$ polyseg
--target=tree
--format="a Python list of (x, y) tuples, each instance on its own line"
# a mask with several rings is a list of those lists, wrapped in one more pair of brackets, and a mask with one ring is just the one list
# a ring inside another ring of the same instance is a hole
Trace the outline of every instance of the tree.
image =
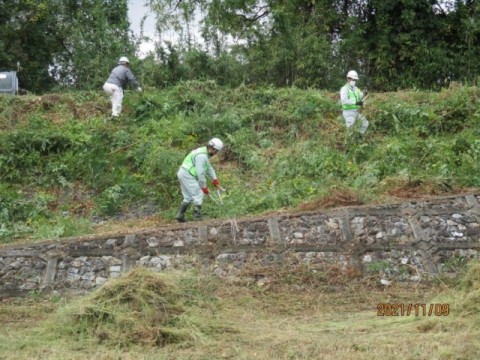
[(0, 51), (0, 68), (12, 69), (18, 60), (22, 67), (19, 78), (22, 87), (34, 92), (47, 91), (57, 84), (73, 86), (84, 89), (98, 87), (119, 56), (134, 54), (134, 46), (129, 34), (128, 11), (127, 0), (45, 0), (41, 1), (23, 0), (14, 0), (10, 1), (0, 1)]
[(0, 67), (3, 71), (16, 69), (16, 62), (20, 62), (22, 70), (19, 74), (21, 87), (35, 91), (52, 86), (54, 82), (49, 73), (48, 65), (52, 63), (54, 56), (61, 48), (62, 39), (56, 28), (56, 19), (52, 14), (58, 13), (58, 2), (54, 1), (17, 1), (0, 1), (0, 43)]
[(62, 51), (56, 55), (53, 73), (62, 85), (72, 85), (80, 89), (86, 89), (97, 88), (101, 86), (109, 72), (120, 56), (125, 55), (132, 55), (136, 52), (129, 33), (128, 10), (127, 0), (93, 0), (71, 1), (62, 2), (63, 19), (59, 25), (65, 36), (62, 46)]
[[(315, 1), (307, 0), (274, 1), (236, 0), (218, 0), (208, 1), (202, 0), (178, 1), (170, 0), (164, 1), (150, 0), (149, 4), (157, 14), (158, 29), (162, 32), (166, 28), (182, 29), (182, 24), (190, 24), (196, 20), (202, 24), (201, 31), (205, 48), (214, 50), (210, 54), (214, 57), (230, 58), (230, 64), (243, 73), (232, 78), (273, 84), (281, 86), (298, 84), (302, 86), (326, 86), (331, 80), (329, 75), (333, 73), (329, 34), (324, 31), (328, 17), (323, 17), (323, 11), (330, 5), (329, 14), (332, 14), (333, 1), (324, 1), (327, 5), (317, 6)], [(191, 50), (191, 46), (187, 43), (184, 47)]]
[[(217, 57), (222, 53), (235, 54), (236, 68), (242, 70), (242, 76), (246, 82), (265, 83), (281, 86), (294, 85), (303, 87), (314, 86), (336, 90), (344, 80), (346, 71), (356, 69), (374, 90), (393, 90), (406, 87), (433, 88), (444, 85), (444, 78), (466, 79), (474, 77), (480, 69), (476, 56), (480, 42), (479, 2), (474, 0), (240, 0), (150, 0), (149, 3), (158, 15), (159, 30), (171, 26), (185, 32), (184, 24), (189, 24), (189, 30), (195, 21), (199, 24), (206, 49), (213, 49), (210, 56)], [(192, 49), (190, 44), (184, 48)]]

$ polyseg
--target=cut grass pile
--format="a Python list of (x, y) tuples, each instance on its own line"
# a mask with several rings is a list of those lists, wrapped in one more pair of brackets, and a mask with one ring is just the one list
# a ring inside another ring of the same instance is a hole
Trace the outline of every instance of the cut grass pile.
[(192, 309), (197, 306), (208, 313), (215, 300), (212, 296), (206, 300), (193, 299), (194, 295), (188, 293), (190, 282), (186, 279), (177, 279), (175, 283), (171, 276), (141, 268), (136, 268), (124, 276), (106, 283), (103, 287), (91, 294), (72, 303), (57, 314), (57, 323), (62, 324), (53, 328), (73, 336), (79, 335), (118, 347), (127, 347), (133, 344), (158, 346), (185, 341), (197, 341), (218, 330), (213, 323), (203, 324)]

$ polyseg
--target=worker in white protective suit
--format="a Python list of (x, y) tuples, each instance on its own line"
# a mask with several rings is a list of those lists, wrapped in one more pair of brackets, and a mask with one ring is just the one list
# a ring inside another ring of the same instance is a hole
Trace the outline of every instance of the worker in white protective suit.
[(185, 222), (185, 214), (189, 206), (193, 203), (193, 220), (202, 220), (201, 209), (204, 195), (209, 195), (209, 191), (207, 185), (207, 177), (211, 179), (214, 186), (218, 188), (220, 184), (215, 172), (209, 161), (209, 157), (214, 156), (223, 149), (223, 142), (217, 138), (212, 138), (206, 146), (198, 148), (189, 153), (184, 160), (177, 173), (181, 188), (183, 199), (175, 219), (180, 222)]
[(356, 85), (359, 77), (356, 71), (352, 70), (347, 73), (347, 83), (341, 88), (340, 93), (342, 108), (342, 113), (345, 120), (347, 129), (352, 128), (358, 120), (360, 123), (359, 132), (363, 135), (367, 130), (369, 123), (368, 121), (359, 111), (363, 103), (364, 95)]
[(135, 77), (129, 67), (129, 62), (128, 58), (123, 56), (119, 59), (118, 64), (113, 70), (103, 86), (104, 91), (110, 96), (112, 107), (111, 117), (115, 118), (119, 117), (122, 110), (122, 103), (124, 95), (124, 91), (129, 83), (139, 91), (142, 91), (139, 81)]

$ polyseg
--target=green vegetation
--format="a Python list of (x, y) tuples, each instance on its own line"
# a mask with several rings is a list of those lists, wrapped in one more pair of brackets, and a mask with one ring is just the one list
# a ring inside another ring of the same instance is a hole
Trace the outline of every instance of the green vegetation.
[[(173, 85), (180, 79), (214, 79), (221, 84), (236, 86), (241, 83), (264, 85), (310, 87), (333, 90), (341, 86), (349, 69), (354, 68), (364, 75), (369, 88), (378, 91), (393, 91), (406, 88), (437, 89), (453, 81), (476, 83), (480, 68), (476, 56), (480, 41), (479, 2), (470, 0), (388, 0), (324, 0), (320, 1), (304, 0), (275, 1), (269, 0), (184, 0), (180, 3), (175, 0), (148, 0), (157, 18), (157, 26), (160, 31), (176, 31), (179, 35), (179, 45), (158, 43), (156, 53), (163, 76), (156, 78)], [(204, 46), (195, 42), (192, 28), (200, 28)], [(154, 62), (153, 56), (142, 65)]]
[(480, 3), (474, 0), (324, 0), (320, 1), (306, 0), (153, 0), (135, 1), (136, 5), (145, 5), (150, 21), (153, 17), (161, 39), (154, 41), (155, 49), (145, 58), (139, 60), (140, 46), (149, 31), (135, 35), (129, 30), (128, 7), (134, 3), (125, 0), (18, 0), (0, 3), (0, 70), (16, 70), (18, 60), (22, 69), (19, 73), (20, 87), (31, 93), (41, 94), (60, 91), (64, 89), (90, 90), (99, 89), (120, 56), (129, 56), (135, 73), (144, 86), (164, 88), (190, 80), (213, 80), (223, 86), (236, 87), (242, 84), (261, 86), (294, 86), (305, 89), (312, 87), (334, 91), (342, 86), (348, 69), (359, 70), (364, 85), (375, 91), (394, 91), (407, 88), (439, 89), (453, 82), (477, 84), (480, 67), (478, 60), (480, 37)]
[(0, 71), (18, 71), (19, 87), (31, 93), (43, 93), (65, 87), (80, 89), (94, 89), (102, 85), (112, 67), (121, 55), (133, 54), (135, 50), (134, 42), (129, 33), (128, 0), (89, 0), (75, 1), (45, 0), (39, 1), (19, 0), (0, 3), (0, 32), (2, 36), (0, 40)]
[[(308, 359), (318, 358), (327, 359), (474, 359), (480, 357), (480, 324), (478, 296), (480, 289), (480, 264), (475, 261), (464, 267), (461, 277), (431, 284), (421, 283), (416, 285), (395, 283), (387, 287), (377, 285), (378, 277), (359, 278), (354, 274), (345, 274), (335, 268), (315, 272), (305, 267), (245, 268), (239, 278), (227, 280), (193, 272), (159, 272), (137, 268), (117, 279), (112, 279), (101, 288), (84, 297), (50, 296), (34, 293), (29, 298), (4, 300), (0, 304), (0, 340), (2, 344), (2, 359), (169, 359)], [(247, 275), (253, 273), (262, 277), (257, 282)], [(398, 304), (395, 310), (385, 304)], [(407, 316), (409, 303), (412, 308)]]
[(189, 82), (161, 91), (147, 91), (143, 94), (126, 94), (123, 117), (117, 122), (108, 121), (109, 105), (107, 97), (97, 92), (87, 92), (18, 97), (0, 97), (0, 224), (0, 240), (9, 243), (18, 238), (42, 239), (78, 235), (95, 231), (92, 217), (111, 219), (123, 214), (157, 215), (157, 222), (171, 222), (181, 199), (176, 172), (186, 153), (214, 136), (222, 138), (226, 144), (225, 150), (213, 162), (223, 186), (229, 190), (222, 208), (206, 198), (204, 209), (206, 218), (226, 218), (255, 214), (280, 209), (311, 208), (377, 201), (391, 201), (392, 197), (450, 193), (480, 187), (480, 123), (479, 92), (477, 87), (464, 87), (438, 92), (417, 91), (373, 94), (363, 111), (371, 124), (364, 140), (347, 141), (336, 94), (314, 90), (239, 87), (235, 89), (224, 88), (212, 82)]
[[(127, 0), (17, 1), (0, 3), (0, 70), (15, 70), (20, 62), (20, 85), (30, 95), (0, 98), (0, 244), (48, 239), (172, 222), (181, 198), (175, 173), (187, 152), (215, 136), (224, 140), (226, 148), (213, 162), (223, 186), (229, 190), (223, 208), (206, 198), (203, 209), (205, 218), (230, 218), (281, 210), (312, 210), (341, 205), (389, 202), (396, 199), (480, 189), (480, 115), (478, 81), (480, 32), (479, 1), (431, 0), (276, 1), (266, 0), (145, 0), (156, 17), (158, 31), (175, 31), (179, 43), (157, 43), (155, 52), (140, 60), (134, 56), (142, 40), (129, 33)], [(369, 265), (364, 279), (335, 268), (315, 271), (307, 266), (244, 269), (238, 278), (226, 280), (196, 273), (155, 273), (138, 268), (81, 299), (32, 291), (28, 299), (0, 299), (0, 339), (2, 359), (216, 359), (221, 358), (260, 359), (480, 359), (480, 268), (477, 262), (468, 266), (460, 279), (438, 279), (435, 287), (424, 283), (378, 287), (378, 275), (389, 268), (388, 263), (379, 261)], [(349, 68), (361, 73), (360, 87), (372, 90), (363, 110), (371, 125), (364, 140), (345, 133), (337, 93)], [(123, 116), (114, 122), (108, 117), (110, 104), (100, 87), (120, 55), (128, 55), (145, 92), (125, 95)], [(447, 304), (449, 312), (440, 316), (377, 316), (378, 304)], [(447, 269), (458, 270), (465, 266), (464, 258), (455, 258), (445, 264)], [(190, 31), (200, 29), (202, 41), (197, 42)], [(134, 224), (114, 222), (134, 216)]]

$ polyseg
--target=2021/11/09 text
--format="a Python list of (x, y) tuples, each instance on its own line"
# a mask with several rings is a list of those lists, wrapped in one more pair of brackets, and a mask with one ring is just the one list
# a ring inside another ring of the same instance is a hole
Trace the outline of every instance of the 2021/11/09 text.
[(401, 303), (378, 303), (377, 306), (377, 316), (408, 316), (412, 315), (419, 316), (448, 316), (450, 313), (450, 308), (449, 304), (435, 303), (436, 304), (414, 303), (405, 304)]

